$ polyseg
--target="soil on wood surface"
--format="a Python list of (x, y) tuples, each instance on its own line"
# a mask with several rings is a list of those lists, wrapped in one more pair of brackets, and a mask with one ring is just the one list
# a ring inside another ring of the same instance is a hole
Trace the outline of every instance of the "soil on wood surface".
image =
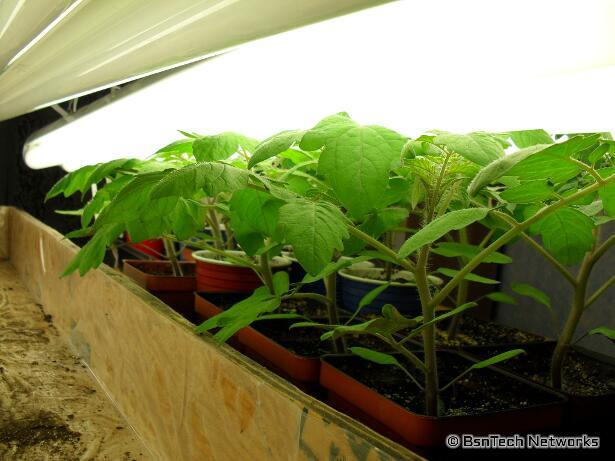
[[(562, 390), (568, 393), (580, 396), (598, 396), (610, 394), (615, 394), (615, 364), (602, 362), (572, 349), (567, 355), (563, 367)], [(548, 386), (550, 381), (550, 371), (551, 357), (555, 344), (551, 343), (529, 345), (524, 348), (528, 354), (516, 357), (500, 364), (505, 368), (538, 383)], [(467, 351), (482, 359), (510, 350), (504, 347), (494, 347)]]
[(467, 315), (461, 319), (457, 334), (453, 340), (449, 339), (445, 323), (442, 329), (436, 329), (436, 337), (437, 345), (441, 347), (450, 347), (455, 348), (463, 346), (480, 346), (538, 342), (545, 341), (545, 337), (514, 328), (501, 325), (493, 322), (476, 319)]
[[(146, 273), (146, 274), (158, 276), (174, 276), (172, 267), (170, 263), (163, 263), (141, 262), (133, 261), (129, 264)], [(181, 266), (183, 276), (188, 276), (190, 277), (195, 276), (196, 270), (194, 264), (190, 264), (182, 263)]]
[[(550, 403), (558, 401), (556, 397), (525, 383), (517, 381), (488, 369), (474, 370), (441, 394), (442, 402), (441, 416), (450, 416), (471, 415), (509, 410)], [(376, 364), (354, 356), (332, 356), (325, 359), (337, 368), (387, 398), (392, 400), (413, 413), (425, 414), (424, 395), (400, 369), (394, 367)], [(440, 383), (445, 384), (472, 365), (468, 360), (452, 354), (441, 353), (437, 356)], [(423, 381), (421, 374), (409, 363), (398, 357), (419, 382)]]
[(72, 353), (53, 325), (51, 316), (46, 314), (41, 305), (36, 304), (19, 280), (10, 263), (0, 261), (0, 459), (31, 461), (35, 460), (64, 461), (106, 460), (121, 461), (151, 459), (132, 430), (104, 395), (80, 360)]

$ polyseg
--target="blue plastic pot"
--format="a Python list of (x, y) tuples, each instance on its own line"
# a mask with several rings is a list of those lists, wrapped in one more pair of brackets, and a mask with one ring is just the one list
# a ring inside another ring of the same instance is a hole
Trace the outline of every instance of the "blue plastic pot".
[[(407, 316), (413, 317), (421, 314), (421, 307), (419, 294), (415, 285), (408, 283), (392, 282), (392, 284), (375, 298), (370, 304), (363, 307), (360, 313), (367, 314), (379, 314), (383, 305), (390, 304), (396, 307), (399, 312)], [(358, 309), (361, 299), (368, 293), (385, 282), (352, 275), (346, 271), (343, 270), (339, 272), (339, 276), (342, 280), (341, 286), (342, 300), (343, 305), (346, 310), (353, 312)]]

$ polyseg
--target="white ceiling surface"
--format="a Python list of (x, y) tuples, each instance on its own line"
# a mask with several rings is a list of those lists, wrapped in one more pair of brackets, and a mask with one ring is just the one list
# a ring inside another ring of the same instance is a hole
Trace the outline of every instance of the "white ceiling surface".
[[(63, 99), (103, 88), (188, 61), (255, 39), (321, 20), (382, 3), (389, 0), (110, 0), (76, 0), (72, 10), (58, 21), (39, 41), (0, 74), (0, 120), (7, 119)], [(10, 7), (14, 6), (15, 25), (21, 27), (43, 17), (52, 18), (60, 1), (14, 0), (2, 0), (2, 10), (12, 15)], [(4, 50), (10, 43), (0, 39), (0, 49)]]
[(346, 110), (359, 122), (383, 124), (411, 136), (432, 128), (460, 132), (476, 130), (501, 131), (542, 127), (553, 132), (615, 131), (611, 108), (615, 106), (615, 28), (615, 2), (596, 0), (569, 1), (557, 0), (519, 0), (505, 9), (500, 2), (485, 0), (433, 0), (427, 3), (403, 0), (261, 40), (214, 59), (194, 65), (30, 142), (25, 156), (29, 165), (38, 168), (58, 164), (72, 170), (82, 165), (127, 156), (144, 157), (178, 137), (177, 129), (209, 134), (232, 130), (262, 139), (280, 130), (309, 127), (324, 116)]
[(0, 70), (4, 68), (14, 56), (39, 34), (63, 12), (72, 4), (74, 0), (0, 0)]

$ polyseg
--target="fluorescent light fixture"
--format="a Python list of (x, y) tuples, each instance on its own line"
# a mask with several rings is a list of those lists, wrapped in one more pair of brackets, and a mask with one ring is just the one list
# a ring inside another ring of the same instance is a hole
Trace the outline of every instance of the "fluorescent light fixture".
[(0, 0), (0, 70), (9, 65), (31, 47), (80, 1), (67, 0)]
[(176, 129), (208, 134), (232, 130), (261, 139), (283, 129), (308, 128), (324, 116), (345, 110), (360, 123), (378, 123), (410, 136), (435, 128), (459, 132), (478, 130), (497, 131), (544, 128), (552, 132), (615, 131), (610, 111), (615, 103), (615, 33), (601, 24), (615, 23), (615, 12), (600, 0), (561, 2), (520, 0), (507, 12), (491, 1), (436, 0), (431, 2), (396, 2), (265, 39), (175, 73), (81, 117), (59, 129), (45, 133), (29, 142), (25, 151), (27, 164), (36, 169), (59, 164), (70, 170), (86, 164), (124, 157), (146, 157), (162, 146), (180, 137)]
[[(383, 3), (389, 0), (124, 0), (80, 0), (62, 15), (61, 21), (53, 22), (18, 53), (0, 75), (0, 120), (7, 119), (75, 96), (164, 70), (205, 57), (253, 40)], [(43, 0), (28, 0), (23, 8), (31, 3), (36, 4)], [(3, 0), (10, 4), (19, 0)], [(5, 44), (0, 40), (0, 50)]]

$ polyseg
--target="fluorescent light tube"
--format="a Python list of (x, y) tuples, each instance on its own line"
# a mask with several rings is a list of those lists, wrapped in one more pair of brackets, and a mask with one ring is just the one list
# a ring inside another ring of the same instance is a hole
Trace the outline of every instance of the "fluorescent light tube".
[[(178, 137), (177, 129), (207, 134), (233, 130), (261, 139), (283, 129), (307, 128), (326, 115), (345, 110), (361, 123), (378, 123), (412, 136), (434, 128), (458, 132), (477, 130), (497, 131), (544, 128), (552, 132), (615, 131), (609, 109), (615, 105), (615, 66), (591, 67), (590, 63), (608, 64), (615, 41), (604, 44), (602, 34), (593, 35), (595, 24), (588, 21), (598, 11), (579, 7), (560, 11), (560, 22), (548, 21), (554, 10), (529, 1), (520, 1), (508, 17), (514, 24), (503, 23), (501, 10), (490, 2), (481, 2), (483, 16), (478, 20), (459, 4), (480, 2), (429, 2), (397, 2), (261, 40), (214, 59), (194, 65), (132, 93), (61, 128), (33, 139), (26, 148), (26, 163), (37, 168), (60, 164), (70, 170), (85, 164), (129, 156), (145, 157)], [(432, 23), (407, 18), (438, 16), (431, 4), (450, 5), (435, 32)], [(600, 49), (591, 58), (579, 51), (594, 40)], [(573, 25), (575, 18), (581, 21), (573, 38), (567, 38), (567, 27)], [(465, 10), (467, 31), (463, 35), (458, 24)], [(530, 37), (517, 38), (512, 32), (525, 27)], [(540, 33), (531, 33), (531, 25), (544, 24)], [(574, 40), (585, 41), (576, 53)], [(545, 44), (537, 39), (542, 34), (548, 38)], [(581, 2), (598, 7), (601, 2)]]

